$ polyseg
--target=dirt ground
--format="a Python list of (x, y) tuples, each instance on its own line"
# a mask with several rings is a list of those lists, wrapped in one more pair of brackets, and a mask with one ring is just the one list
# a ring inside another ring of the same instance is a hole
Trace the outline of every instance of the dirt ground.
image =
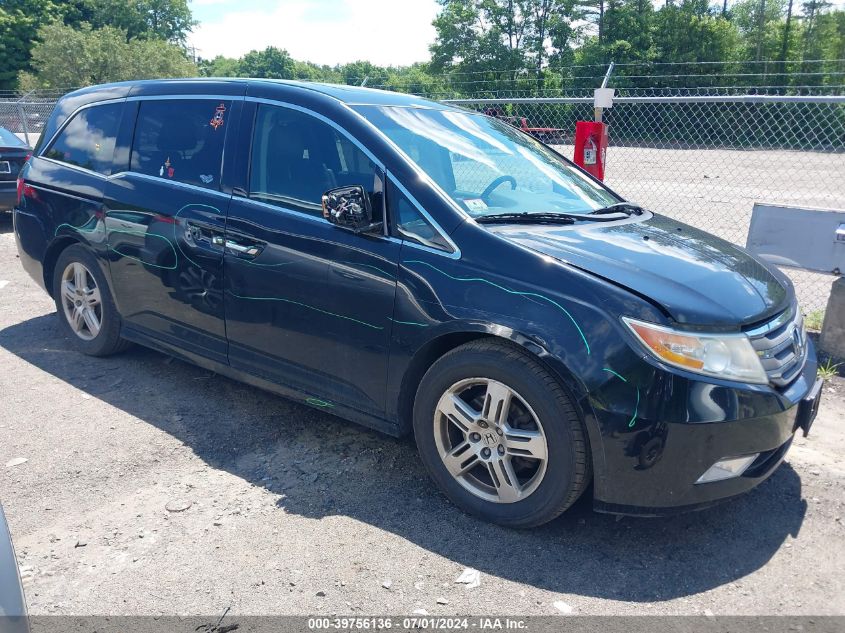
[[(58, 331), (52, 301), (23, 273), (8, 222), (0, 226), (0, 494), (13, 533), (31, 614), (222, 614), (228, 606), (233, 614), (405, 614), (421, 608), (432, 614), (557, 614), (556, 602), (564, 602), (576, 614), (845, 614), (845, 463), (845, 380), (835, 379), (825, 387), (822, 408), (810, 438), (798, 438), (785, 462), (769, 481), (738, 500), (698, 513), (663, 519), (621, 519), (592, 512), (586, 499), (553, 523), (533, 531), (511, 531), (486, 524), (458, 512), (428, 481), (410, 441), (392, 439), (138, 347), (106, 360), (73, 353)], [(480, 570), (481, 586), (470, 589), (454, 581), (468, 567)], [(28, 461), (8, 467), (18, 457)]]

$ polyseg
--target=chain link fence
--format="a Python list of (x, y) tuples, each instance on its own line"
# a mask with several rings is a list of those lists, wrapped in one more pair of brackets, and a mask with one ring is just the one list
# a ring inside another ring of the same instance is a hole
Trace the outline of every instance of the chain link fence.
[[(629, 87), (618, 90), (612, 107), (603, 113), (610, 130), (606, 182), (620, 194), (649, 208), (744, 246), (754, 202), (845, 210), (845, 100), (840, 86), (814, 88), (813, 93), (787, 97), (771, 87), (738, 88)], [(558, 91), (555, 97), (516, 97), (510, 92), (479, 98), (451, 99), (446, 102), (506, 118), (515, 126), (524, 128), (571, 159), (576, 120), (593, 120), (593, 90)], [(0, 93), (0, 124), (34, 146), (44, 125), (62, 91), (38, 91), (21, 95)], [(825, 309), (833, 276), (788, 269), (806, 313)]]
[[(845, 96), (722, 95), (676, 94), (657, 96), (627, 96), (623, 93), (604, 114), (610, 136), (606, 168), (606, 183), (623, 196), (654, 211), (695, 226), (740, 245), (745, 244), (754, 202), (806, 207), (845, 210)], [(576, 120), (593, 120), (593, 94), (578, 97), (455, 99), (446, 102), (502, 117), (572, 158)], [(825, 308), (834, 276), (786, 269), (795, 284), (802, 305), (807, 313)]]
[(0, 126), (16, 134), (31, 147), (35, 145), (57, 101), (66, 91), (58, 90), (39, 90), (20, 95), (13, 92), (0, 92)]

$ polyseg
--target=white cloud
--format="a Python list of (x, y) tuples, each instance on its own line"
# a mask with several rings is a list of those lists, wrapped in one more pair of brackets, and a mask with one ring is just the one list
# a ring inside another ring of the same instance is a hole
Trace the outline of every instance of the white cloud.
[[(220, 11), (220, 5), (215, 6), (215, 17), (200, 22), (189, 40), (202, 58), (212, 58), (217, 55), (239, 57), (251, 50), (274, 46), (285, 49), (296, 59), (331, 65), (359, 60), (367, 60), (379, 65), (405, 65), (429, 59), (428, 45), (434, 40), (435, 33), (431, 23), (439, 9), (436, 0), (283, 0), (265, 10), (242, 10)], [(215, 0), (204, 0), (208, 5)]]

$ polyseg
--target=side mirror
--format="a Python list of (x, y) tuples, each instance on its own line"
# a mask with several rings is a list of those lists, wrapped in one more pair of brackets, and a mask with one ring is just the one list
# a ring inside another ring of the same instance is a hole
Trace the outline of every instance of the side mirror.
[(322, 197), (322, 212), (325, 219), (337, 226), (357, 233), (370, 232), (381, 228), (382, 222), (373, 222), (373, 216), (371, 202), (363, 187), (359, 185), (334, 188), (324, 193)]

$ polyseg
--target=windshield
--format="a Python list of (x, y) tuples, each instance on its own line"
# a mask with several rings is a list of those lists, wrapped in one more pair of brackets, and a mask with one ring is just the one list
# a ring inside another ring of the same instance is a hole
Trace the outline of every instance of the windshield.
[(4, 145), (8, 147), (20, 147), (22, 148), (26, 147), (26, 144), (16, 136), (16, 135), (4, 128), (0, 128), (0, 145)]
[(557, 213), (584, 214), (619, 201), (614, 195), (601, 187), (535, 140), (500, 121), (483, 115), (450, 110), (384, 106), (357, 106), (357, 110), (385, 134), (471, 216), (480, 217), (504, 213)]

